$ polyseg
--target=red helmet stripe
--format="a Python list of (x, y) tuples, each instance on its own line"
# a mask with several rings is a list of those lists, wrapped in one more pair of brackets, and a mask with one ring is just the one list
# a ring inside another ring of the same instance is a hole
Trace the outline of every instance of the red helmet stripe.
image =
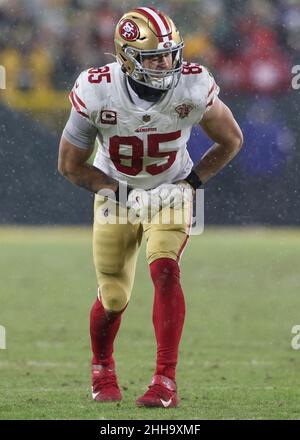
[(167, 21), (162, 13), (158, 10), (152, 7), (149, 7), (149, 9), (150, 9), (158, 14), (165, 26), (167, 31), (167, 33), (171, 33), (171, 29)]
[(161, 43), (163, 40), (162, 36), (161, 38), (161, 33), (162, 33), (158, 23), (157, 22), (147, 10), (144, 10), (149, 8), (137, 8), (136, 11), (141, 13), (147, 17), (151, 22), (154, 26), (156, 30), (159, 40)]
[[(154, 26), (155, 28), (160, 42), (163, 42), (164, 40), (163, 36), (165, 36), (170, 32), (167, 27), (166, 27), (164, 22), (156, 11), (150, 8), (142, 7), (134, 10), (136, 11), (143, 14), (144, 15), (149, 19)], [(169, 34), (168, 38), (170, 41), (171, 37)]]

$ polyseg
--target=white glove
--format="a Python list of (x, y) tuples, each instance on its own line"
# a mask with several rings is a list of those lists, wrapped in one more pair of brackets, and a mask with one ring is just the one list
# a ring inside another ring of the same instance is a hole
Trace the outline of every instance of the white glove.
[[(160, 199), (158, 194), (153, 194), (153, 190), (148, 190), (148, 191), (140, 189), (133, 189), (129, 194), (127, 203), (127, 207), (133, 211), (130, 213), (135, 215), (139, 221), (144, 222), (151, 221), (152, 217), (157, 214), (160, 208)], [(132, 216), (130, 214), (130, 219)]]
[(193, 197), (193, 190), (191, 186), (188, 182), (180, 182), (176, 184), (163, 184), (159, 186), (152, 191), (153, 195), (158, 195), (160, 199), (160, 204), (162, 208), (169, 206), (170, 208), (179, 209), (183, 207), (184, 203), (188, 203), (192, 201)]

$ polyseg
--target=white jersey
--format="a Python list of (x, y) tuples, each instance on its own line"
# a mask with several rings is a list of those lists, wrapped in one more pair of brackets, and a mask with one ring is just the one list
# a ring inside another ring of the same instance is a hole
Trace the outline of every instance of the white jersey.
[(146, 110), (133, 103), (128, 92), (128, 85), (125, 76), (118, 63), (112, 63), (103, 67), (84, 71), (79, 76), (70, 95), (73, 107), (91, 123), (98, 131), (99, 146), (94, 161), (94, 166), (100, 169), (109, 176), (119, 181), (125, 181), (133, 188), (151, 189), (163, 183), (171, 183), (184, 178), (190, 173), (193, 164), (187, 150), (187, 144), (193, 124), (199, 124), (205, 112), (212, 104), (219, 91), (218, 87), (209, 71), (202, 65), (184, 63), (181, 77), (176, 87), (165, 94), (163, 98)]

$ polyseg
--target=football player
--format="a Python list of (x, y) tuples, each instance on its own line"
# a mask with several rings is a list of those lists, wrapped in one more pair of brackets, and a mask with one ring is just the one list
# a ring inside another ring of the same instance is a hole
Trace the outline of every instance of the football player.
[[(194, 192), (228, 163), (240, 150), (243, 140), (241, 131), (230, 110), (218, 97), (219, 88), (205, 66), (183, 62), (182, 53), (184, 45), (182, 37), (171, 19), (164, 13), (151, 7), (139, 7), (126, 13), (117, 24), (115, 32), (116, 61), (100, 68), (90, 68), (80, 74), (70, 95), (72, 111), (61, 137), (58, 170), (70, 181), (95, 193), (93, 240), (93, 253), (98, 285), (98, 295), (90, 316), (90, 330), (92, 350), (92, 396), (97, 402), (118, 401), (122, 398), (117, 379), (113, 355), (114, 341), (120, 326), (122, 315), (128, 304), (132, 289), (138, 252), (143, 234), (147, 242), (147, 259), (154, 288), (153, 323), (157, 345), (156, 368), (148, 389), (135, 403), (139, 406), (168, 408), (177, 406), (179, 400), (175, 376), (180, 340), (185, 317), (185, 302), (180, 280), (179, 260), (189, 235), (189, 215), (180, 223), (174, 222), (172, 215), (169, 224), (148, 221), (106, 223), (98, 220), (98, 213), (107, 199), (98, 194), (103, 190), (110, 190), (120, 202), (120, 193), (128, 194), (127, 209), (133, 208), (139, 218), (152, 205), (159, 206), (155, 214), (160, 216), (164, 209), (191, 209), (179, 204), (175, 206), (174, 200), (188, 188)], [(194, 168), (187, 150), (187, 144), (193, 124), (199, 124), (214, 143)], [(88, 164), (96, 139), (99, 145), (92, 165)], [(140, 190), (146, 190), (149, 197), (140, 197)], [(124, 191), (125, 182), (129, 189)]]

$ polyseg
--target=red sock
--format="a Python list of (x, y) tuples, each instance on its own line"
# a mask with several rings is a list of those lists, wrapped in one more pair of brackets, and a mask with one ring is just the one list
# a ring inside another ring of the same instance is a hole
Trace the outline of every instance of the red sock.
[(178, 349), (185, 317), (185, 304), (183, 292), (180, 283), (180, 271), (177, 261), (167, 258), (160, 258), (150, 264), (150, 270), (155, 289), (155, 293), (153, 311), (153, 322), (157, 343), (157, 364), (155, 374), (164, 375), (175, 381), (175, 373), (178, 356)]
[(121, 316), (126, 307), (119, 312), (109, 312), (104, 309), (101, 301), (97, 297), (97, 299), (91, 310), (90, 317), (90, 331), (92, 350), (93, 353), (92, 364), (114, 367), (114, 361), (112, 356), (113, 352), (113, 344), (121, 322)]

